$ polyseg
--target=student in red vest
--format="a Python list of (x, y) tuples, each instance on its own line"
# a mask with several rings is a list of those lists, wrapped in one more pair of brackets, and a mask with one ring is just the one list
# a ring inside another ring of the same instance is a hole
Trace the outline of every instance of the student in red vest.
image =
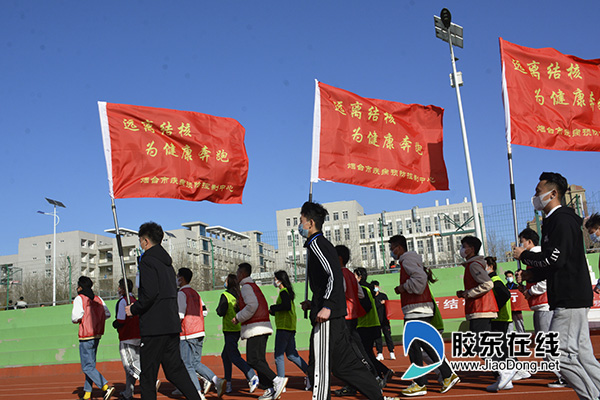
[(96, 384), (104, 393), (104, 400), (108, 400), (114, 391), (114, 386), (109, 386), (107, 381), (96, 368), (96, 357), (99, 341), (104, 332), (105, 324), (105, 320), (111, 316), (110, 312), (103, 300), (92, 291), (93, 282), (89, 277), (81, 276), (78, 281), (78, 286), (77, 288), (78, 296), (74, 299), (71, 319), (74, 324), (79, 324), (79, 346), (81, 366), (86, 378), (84, 385), (84, 394), (82, 399), (86, 400), (91, 398), (92, 384)]
[[(425, 268), (421, 257), (417, 252), (407, 250), (407, 242), (405, 237), (401, 235), (394, 235), (389, 240), (390, 248), (392, 257), (396, 260), (400, 268), (400, 284), (395, 288), (395, 292), (401, 296), (402, 309), (405, 323), (409, 321), (419, 321), (431, 323), (435, 310), (435, 305), (428, 284), (436, 282), (430, 270)], [(411, 345), (408, 351), (410, 362), (418, 366), (423, 366), (423, 351), (427, 354), (431, 360), (439, 360), (435, 350), (420, 340), (416, 340)], [(442, 381), (441, 393), (445, 393), (461, 380), (452, 370), (445, 359), (438, 369), (441, 375)], [(404, 396), (421, 396), (427, 394), (427, 376), (418, 377), (408, 388), (401, 391)]]
[[(347, 314), (345, 317), (345, 322), (350, 334), (350, 343), (363, 364), (367, 366), (372, 374), (379, 382), (381, 378), (379, 378), (377, 372), (368, 355), (364, 347), (360, 336), (357, 330), (358, 322), (358, 318), (366, 315), (366, 311), (364, 307), (370, 308), (371, 305), (362, 288), (359, 284), (354, 273), (346, 267), (350, 259), (350, 250), (345, 245), (336, 245), (335, 249), (337, 253), (341, 264), (344, 281), (344, 289), (346, 301), (346, 308)], [(352, 396), (357, 394), (357, 389), (351, 385), (346, 385), (341, 388), (334, 391), (335, 396)]]
[[(113, 322), (113, 327), (118, 330), (119, 342), (119, 351), (121, 359), (126, 375), (125, 391), (121, 392), (120, 395), (122, 400), (132, 400), (134, 387), (136, 380), (138, 380), (141, 372), (140, 363), (140, 349), (141, 339), (139, 325), (139, 316), (127, 317), (125, 309), (127, 303), (124, 279), (120, 279), (118, 285), (118, 293), (120, 297), (116, 304), (116, 318)], [(132, 294), (133, 286), (133, 282), (127, 278), (127, 286), (129, 293), (129, 304), (135, 303), (136, 299)]]
[[(224, 394), (226, 382), (225, 379), (221, 379), (205, 365), (201, 361), (203, 347), (205, 335), (203, 303), (200, 296), (197, 291), (190, 286), (193, 274), (190, 268), (179, 268), (177, 275), (177, 283), (179, 287), (177, 298), (179, 316), (181, 320), (180, 347), (180, 351), (182, 359), (193, 383), (202, 398), (210, 390), (211, 384), (215, 386), (219, 399)], [(202, 390), (196, 374), (198, 374), (206, 380), (205, 388)], [(171, 394), (178, 396), (183, 394), (178, 390), (176, 390)]]
[(273, 333), (270, 321), (268, 304), (263, 294), (251, 277), (252, 267), (247, 263), (240, 263), (237, 270), (237, 277), (241, 287), (241, 296), (238, 300), (240, 310), (232, 320), (233, 324), (241, 323), (241, 339), (247, 339), (246, 352), (247, 362), (257, 372), (261, 385), (267, 388), (259, 400), (275, 400), (279, 399), (286, 386), (288, 378), (278, 376), (271, 369), (266, 360), (266, 348), (268, 336)]

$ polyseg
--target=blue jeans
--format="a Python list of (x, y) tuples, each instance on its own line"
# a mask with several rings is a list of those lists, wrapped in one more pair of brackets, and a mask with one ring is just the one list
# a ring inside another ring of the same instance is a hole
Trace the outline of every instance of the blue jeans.
[(186, 340), (180, 340), (180, 351), (183, 362), (197, 390), (201, 390), (200, 384), (196, 374), (197, 373), (208, 380), (213, 381), (215, 374), (207, 367), (201, 363), (204, 336), (197, 338)]
[(82, 370), (86, 377), (84, 388), (84, 392), (92, 392), (92, 384), (96, 384), (101, 389), (107, 382), (107, 381), (96, 368), (96, 355), (99, 342), (100, 339), (93, 339), (89, 340), (84, 340), (79, 342), (79, 346), (81, 366)]
[(285, 370), (284, 353), (290, 361), (297, 365), (306, 375), (309, 368), (307, 364), (299, 355), (296, 349), (295, 338), (296, 331), (280, 330), (276, 330), (275, 347), (274, 354), (277, 371), (277, 375), (281, 377), (285, 376)]
[(241, 356), (238, 347), (238, 342), (240, 338), (240, 332), (223, 332), (225, 343), (221, 354), (224, 370), (224, 374), (226, 381), (230, 382), (232, 378), (232, 364), (235, 364), (244, 374), (249, 381), (255, 375), (254, 371)]

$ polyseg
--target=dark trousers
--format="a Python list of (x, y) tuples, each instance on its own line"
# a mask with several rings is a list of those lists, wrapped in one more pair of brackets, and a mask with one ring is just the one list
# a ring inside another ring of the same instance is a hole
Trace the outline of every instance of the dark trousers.
[[(394, 345), (391, 334), (391, 328), (388, 320), (386, 324), (382, 323), (381, 328), (389, 353), (394, 352)], [(382, 345), (382, 339), (380, 335), (375, 341), (375, 346), (378, 353), (382, 353), (383, 346)]]
[(238, 342), (240, 338), (240, 332), (228, 332), (223, 332), (224, 340), (224, 347), (221, 354), (224, 370), (224, 374), (226, 381), (230, 382), (232, 378), (232, 364), (236, 365), (236, 367), (242, 371), (248, 380), (254, 375), (254, 373), (246, 361), (242, 358), (238, 348)]
[(349, 335), (351, 344), (357, 356), (367, 367), (371, 373), (375, 376), (377, 376), (377, 372), (368, 355), (362, 343), (361, 337), (358, 333), (357, 328), (358, 319), (353, 319), (349, 320), (345, 320)]
[(377, 360), (373, 350), (374, 344), (376, 339), (381, 336), (381, 329), (379, 325), (374, 327), (364, 327), (356, 328), (359, 334), (363, 345), (371, 363), (375, 368), (378, 375), (383, 378), (383, 376), (390, 370), (384, 364)]
[[(487, 332), (492, 330), (492, 323), (491, 325), (492, 318), (479, 318), (477, 319), (473, 319), (469, 321), (469, 330), (477, 334), (481, 332)], [(481, 347), (477, 345), (474, 349), (476, 353), (480, 354)], [(476, 342), (479, 343), (479, 341)]]
[(166, 378), (181, 391), (188, 400), (200, 400), (200, 396), (193, 383), (181, 358), (180, 351), (180, 338), (178, 333), (173, 334), (153, 336), (142, 336), (140, 351), (141, 370), (140, 379), (141, 394), (143, 400), (156, 400), (157, 396), (156, 391), (156, 380), (158, 375), (159, 367), (162, 365)]
[(311, 332), (309, 364), (308, 376), (312, 378), (313, 388), (313, 399), (324, 400), (331, 398), (330, 387), (330, 371), (336, 377), (353, 386), (370, 400), (382, 400), (382, 392), (374, 376), (368, 372), (367, 368), (360, 360), (354, 351), (350, 351), (351, 345), (349, 334), (344, 318), (334, 318), (322, 323), (315, 323)]
[[(438, 362), (439, 358), (433, 348), (426, 343), (420, 340), (414, 340), (411, 345), (408, 352), (410, 362), (418, 366), (423, 366), (423, 350), (433, 362)], [(438, 368), (442, 378), (446, 379), (452, 375), (452, 371), (446, 359), (442, 363)], [(419, 386), (423, 386), (427, 384), (427, 376), (425, 375), (414, 380)], [(431, 323), (432, 317), (426, 317), (424, 318), (414, 318), (405, 320), (405, 322), (412, 321), (422, 321), (427, 323)]]
[(267, 362), (266, 357), (266, 347), (269, 334), (262, 335), (256, 336), (247, 339), (246, 352), (247, 364), (255, 370), (259, 378), (261, 386), (268, 388), (273, 387), (273, 380), (277, 376), (275, 372), (272, 371)]

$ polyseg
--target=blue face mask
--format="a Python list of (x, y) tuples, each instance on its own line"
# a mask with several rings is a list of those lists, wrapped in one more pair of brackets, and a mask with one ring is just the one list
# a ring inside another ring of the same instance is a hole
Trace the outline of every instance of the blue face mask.
[(298, 227), (298, 230), (300, 235), (305, 238), (308, 238), (309, 234), (308, 230), (303, 227), (303, 223), (301, 222)]
[(390, 251), (390, 257), (394, 260), (398, 260), (398, 258), (393, 251)]

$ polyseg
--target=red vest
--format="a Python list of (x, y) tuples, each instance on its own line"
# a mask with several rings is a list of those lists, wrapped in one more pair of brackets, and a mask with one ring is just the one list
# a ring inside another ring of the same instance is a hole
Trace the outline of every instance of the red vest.
[[(139, 316), (135, 315), (136, 316), (128, 317), (124, 320), (119, 320), (123, 325), (118, 330), (119, 341), (135, 339), (140, 339)], [(136, 300), (134, 296), (130, 294), (130, 304), (133, 304)], [(118, 307), (120, 302), (126, 300), (122, 297), (117, 303), (117, 313), (118, 311)]]
[[(465, 313), (466, 315), (478, 313), (495, 312), (499, 311), (492, 289), (485, 294), (477, 298), (465, 298)], [(469, 267), (471, 263), (469, 263), (465, 266), (464, 285), (466, 291), (471, 289), (479, 285), (471, 275)]]
[[(415, 294), (404, 292), (401, 295), (401, 303), (402, 307), (412, 304), (427, 303), (432, 303), (433, 299), (428, 284), (426, 284), (425, 290), (420, 294)], [(402, 263), (400, 263), (401, 267), (400, 278), (400, 284), (403, 285), (410, 277), (403, 267)]]
[(104, 331), (106, 316), (102, 301), (99, 296), (95, 296), (93, 301), (89, 299), (89, 297), (80, 294), (79, 296), (82, 300), (82, 304), (84, 312), (83, 316), (79, 324), (79, 338), (82, 340), (101, 337), (103, 335)]
[(204, 319), (202, 307), (202, 302), (199, 294), (193, 289), (189, 287), (180, 289), (186, 296), (186, 313), (181, 324), (182, 330), (179, 336), (188, 336), (200, 333), (205, 331), (204, 324)]
[[(256, 297), (258, 301), (258, 307), (254, 314), (250, 319), (246, 321), (241, 323), (241, 325), (246, 325), (259, 322), (270, 322), (269, 312), (269, 308), (265, 298), (260, 289), (254, 282), (250, 282), (243, 285), (250, 285), (253, 290)], [(241, 297), (238, 299), (240, 310), (242, 310), (246, 305), (244, 301), (243, 296), (239, 296)]]
[[(527, 300), (530, 308), (536, 306), (544, 304), (548, 304), (547, 291), (540, 295), (536, 295), (531, 297)], [(527, 283), (526, 288), (529, 290), (533, 285), (534, 287), (535, 283)], [(529, 266), (526, 268), (529, 269), (533, 267)]]
[(342, 270), (345, 282), (345, 294), (347, 310), (346, 320), (356, 319), (365, 315), (366, 313), (365, 311), (359, 303), (358, 290), (358, 282), (353, 272), (352, 272), (347, 268), (343, 267)]

